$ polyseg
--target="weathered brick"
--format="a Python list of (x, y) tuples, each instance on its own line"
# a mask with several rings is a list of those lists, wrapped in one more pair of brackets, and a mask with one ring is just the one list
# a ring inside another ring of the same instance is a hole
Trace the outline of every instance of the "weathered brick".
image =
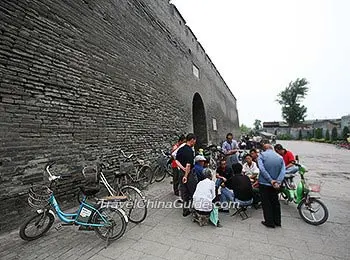
[[(155, 149), (169, 148), (178, 134), (192, 132), (194, 127), (193, 114), (203, 113), (199, 110), (192, 111), (195, 92), (199, 94), (204, 104), (205, 115), (200, 116), (202, 123), (195, 129), (201, 143), (217, 143), (222, 140), (227, 132), (237, 133), (238, 123), (236, 100), (204, 51), (200, 49), (194, 35), (184, 33), (186, 29), (177, 22), (181, 18), (177, 12), (171, 14), (169, 0), (155, 1), (134, 0), (118, 1), (118, 9), (112, 0), (94, 1), (44, 1), (23, 1), (1, 0), (0, 5), (0, 156), (0, 210), (4, 215), (0, 224), (0, 232), (12, 227), (27, 214), (26, 193), (31, 183), (43, 183), (47, 178), (44, 168), (47, 162), (53, 160), (61, 161), (54, 167), (57, 172), (76, 172), (92, 158), (103, 156), (117, 162), (120, 156), (118, 149), (122, 148), (144, 158), (151, 159), (155, 156)], [(58, 198), (70, 202), (75, 200), (74, 194), (80, 181), (74, 180), (60, 184), (57, 191)], [(193, 64), (199, 68), (199, 79), (192, 74)], [(212, 131), (212, 118), (217, 120), (218, 131)], [(113, 169), (119, 168), (114, 164)]]

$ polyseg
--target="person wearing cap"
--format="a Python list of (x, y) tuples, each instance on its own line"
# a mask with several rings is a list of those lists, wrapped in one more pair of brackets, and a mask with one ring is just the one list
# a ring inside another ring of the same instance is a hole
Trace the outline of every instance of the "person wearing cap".
[[(200, 181), (197, 185), (196, 189), (193, 196), (193, 205), (196, 214), (193, 216), (200, 221), (203, 217), (207, 220), (204, 222), (208, 222), (209, 218), (212, 222), (214, 220), (209, 216), (214, 213), (215, 216), (215, 211), (212, 211), (216, 208), (213, 204), (213, 200), (215, 199), (215, 184), (212, 178), (212, 171), (208, 168), (204, 168), (202, 175), (204, 179)], [(222, 227), (218, 219), (212, 223), (217, 227)]]
[(205, 178), (204, 174), (203, 176), (204, 165), (206, 161), (206, 158), (202, 155), (197, 155), (195, 158), (194, 172), (196, 173), (199, 182), (200, 181), (205, 179)]

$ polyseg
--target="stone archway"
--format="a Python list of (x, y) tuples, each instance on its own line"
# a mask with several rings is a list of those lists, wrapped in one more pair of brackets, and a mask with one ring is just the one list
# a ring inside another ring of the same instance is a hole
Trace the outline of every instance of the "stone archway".
[(202, 147), (204, 147), (208, 145), (208, 138), (207, 127), (205, 110), (203, 101), (201, 97), (198, 93), (195, 93), (192, 104), (193, 130), (194, 133), (197, 137), (197, 143), (195, 148), (198, 149)]

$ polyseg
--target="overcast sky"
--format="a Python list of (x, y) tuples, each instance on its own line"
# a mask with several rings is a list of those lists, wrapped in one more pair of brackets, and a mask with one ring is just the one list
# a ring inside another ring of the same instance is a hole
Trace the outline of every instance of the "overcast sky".
[(350, 113), (350, 1), (345, 0), (176, 0), (170, 0), (176, 6), (218, 69), (237, 99), (240, 122), (252, 126), (255, 118), (264, 121), (281, 120), (281, 110), (279, 104), (275, 102), (278, 92), (285, 88), (291, 80), (304, 77), (310, 82), (310, 91), (304, 102), (308, 109), (307, 119), (322, 118), (337, 118)]

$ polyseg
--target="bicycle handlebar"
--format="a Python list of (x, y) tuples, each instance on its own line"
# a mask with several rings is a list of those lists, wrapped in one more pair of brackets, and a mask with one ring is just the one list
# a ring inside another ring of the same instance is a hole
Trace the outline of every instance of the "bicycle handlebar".
[(161, 149), (161, 152), (164, 157), (167, 157), (171, 155), (170, 153), (165, 151)]
[(131, 159), (134, 155), (135, 154), (130, 154), (128, 157), (123, 150), (120, 150), (123, 156), (124, 157), (128, 159)]
[(50, 168), (57, 162), (52, 162), (50, 163), (45, 167), (46, 171), (49, 175), (49, 181), (52, 182), (58, 179), (67, 178), (73, 177), (69, 174), (63, 175), (55, 175), (51, 173)]

